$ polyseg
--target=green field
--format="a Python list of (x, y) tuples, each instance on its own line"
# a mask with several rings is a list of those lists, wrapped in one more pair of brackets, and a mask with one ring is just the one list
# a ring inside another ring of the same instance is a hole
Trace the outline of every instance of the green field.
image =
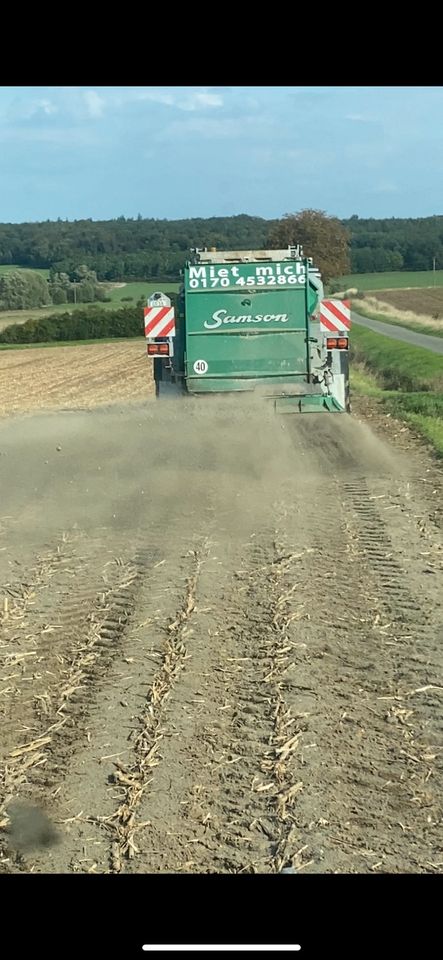
[(355, 274), (342, 277), (337, 281), (340, 285), (341, 289), (346, 289), (355, 288), (362, 291), (420, 287), (443, 286), (443, 270), (438, 271), (414, 272), (402, 272), (362, 274)]
[(382, 336), (364, 328), (354, 326), (352, 340), (351, 371), (351, 390), (355, 393), (376, 398), (390, 413), (408, 423), (431, 444), (439, 457), (443, 457), (443, 356), (430, 353), (428, 350)]
[(111, 300), (110, 302), (96, 302), (96, 304), (87, 304), (83, 303), (77, 304), (65, 304), (49, 305), (39, 308), (16, 311), (0, 311), (0, 330), (13, 323), (22, 323), (30, 319), (40, 318), (53, 314), (73, 311), (97, 305), (102, 309), (115, 309), (125, 305), (125, 300), (122, 304), (123, 297), (132, 297), (132, 301), (127, 301), (127, 306), (134, 305), (141, 298), (147, 298), (154, 292), (161, 290), (165, 292), (177, 292), (180, 284), (176, 282), (166, 282), (162, 283), (147, 281), (141, 282), (128, 283), (121, 287), (112, 287), (106, 291)]
[(46, 278), (50, 277), (49, 276), (49, 270), (47, 269), (30, 268), (17, 265), (0, 265), (0, 275), (11, 271), (20, 270), (32, 270), (32, 272), (37, 273)]
[[(126, 297), (133, 297), (135, 302), (142, 297), (145, 298), (158, 291), (166, 292), (178, 292), (179, 288), (179, 282), (162, 281), (146, 281), (140, 282), (128, 283), (121, 287), (114, 287), (107, 291), (107, 295), (111, 297), (113, 303), (121, 304), (122, 299)], [(112, 304), (105, 304), (105, 306), (112, 307)]]

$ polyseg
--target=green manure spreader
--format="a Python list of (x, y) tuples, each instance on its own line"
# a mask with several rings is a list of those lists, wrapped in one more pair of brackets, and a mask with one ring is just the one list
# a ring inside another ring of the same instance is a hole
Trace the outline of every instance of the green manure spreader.
[(161, 291), (150, 297), (144, 312), (148, 356), (153, 358), (156, 396), (161, 399), (170, 395), (192, 395), (203, 398), (210, 395), (252, 392), (262, 397), (279, 412), (349, 412), (349, 354), (350, 306), (348, 301), (325, 299), (320, 273), (297, 246), (286, 250), (238, 251), (195, 250), (183, 269), (183, 281), (175, 304)]

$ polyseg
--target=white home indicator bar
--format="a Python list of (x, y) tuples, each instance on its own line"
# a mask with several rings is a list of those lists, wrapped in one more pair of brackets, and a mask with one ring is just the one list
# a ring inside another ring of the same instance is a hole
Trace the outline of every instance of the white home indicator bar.
[(142, 948), (144, 951), (181, 952), (202, 952), (206, 951), (217, 952), (254, 952), (258, 951), (263, 952), (289, 952), (302, 950), (300, 944), (277, 944), (273, 945), (269, 944), (264, 945), (252, 944), (199, 944), (195, 945), (187, 944), (144, 944)]

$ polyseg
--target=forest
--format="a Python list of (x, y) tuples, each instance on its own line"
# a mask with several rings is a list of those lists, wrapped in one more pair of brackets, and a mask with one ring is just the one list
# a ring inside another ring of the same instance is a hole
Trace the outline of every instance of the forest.
[[(149, 279), (176, 280), (191, 248), (213, 246), (220, 249), (265, 248), (276, 233), (281, 220), (269, 220), (243, 214), (238, 216), (171, 220), (121, 217), (105, 221), (82, 220), (74, 221), (63, 220), (14, 224), (0, 224), (0, 265), (11, 265), (49, 270), (52, 281), (61, 286), (60, 279), (73, 281), (80, 264), (95, 273), (98, 281), (136, 281)], [(348, 237), (351, 273), (366, 273), (403, 270), (408, 271), (430, 270), (443, 268), (443, 216), (412, 219), (365, 219), (354, 214), (350, 219), (340, 221)]]

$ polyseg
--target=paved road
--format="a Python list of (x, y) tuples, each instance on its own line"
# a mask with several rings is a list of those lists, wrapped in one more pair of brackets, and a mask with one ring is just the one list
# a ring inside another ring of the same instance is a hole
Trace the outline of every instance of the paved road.
[(443, 354), (443, 338), (419, 333), (403, 327), (378, 321), (364, 317), (352, 311), (352, 321), (381, 334), (428, 349), (435, 353)]

